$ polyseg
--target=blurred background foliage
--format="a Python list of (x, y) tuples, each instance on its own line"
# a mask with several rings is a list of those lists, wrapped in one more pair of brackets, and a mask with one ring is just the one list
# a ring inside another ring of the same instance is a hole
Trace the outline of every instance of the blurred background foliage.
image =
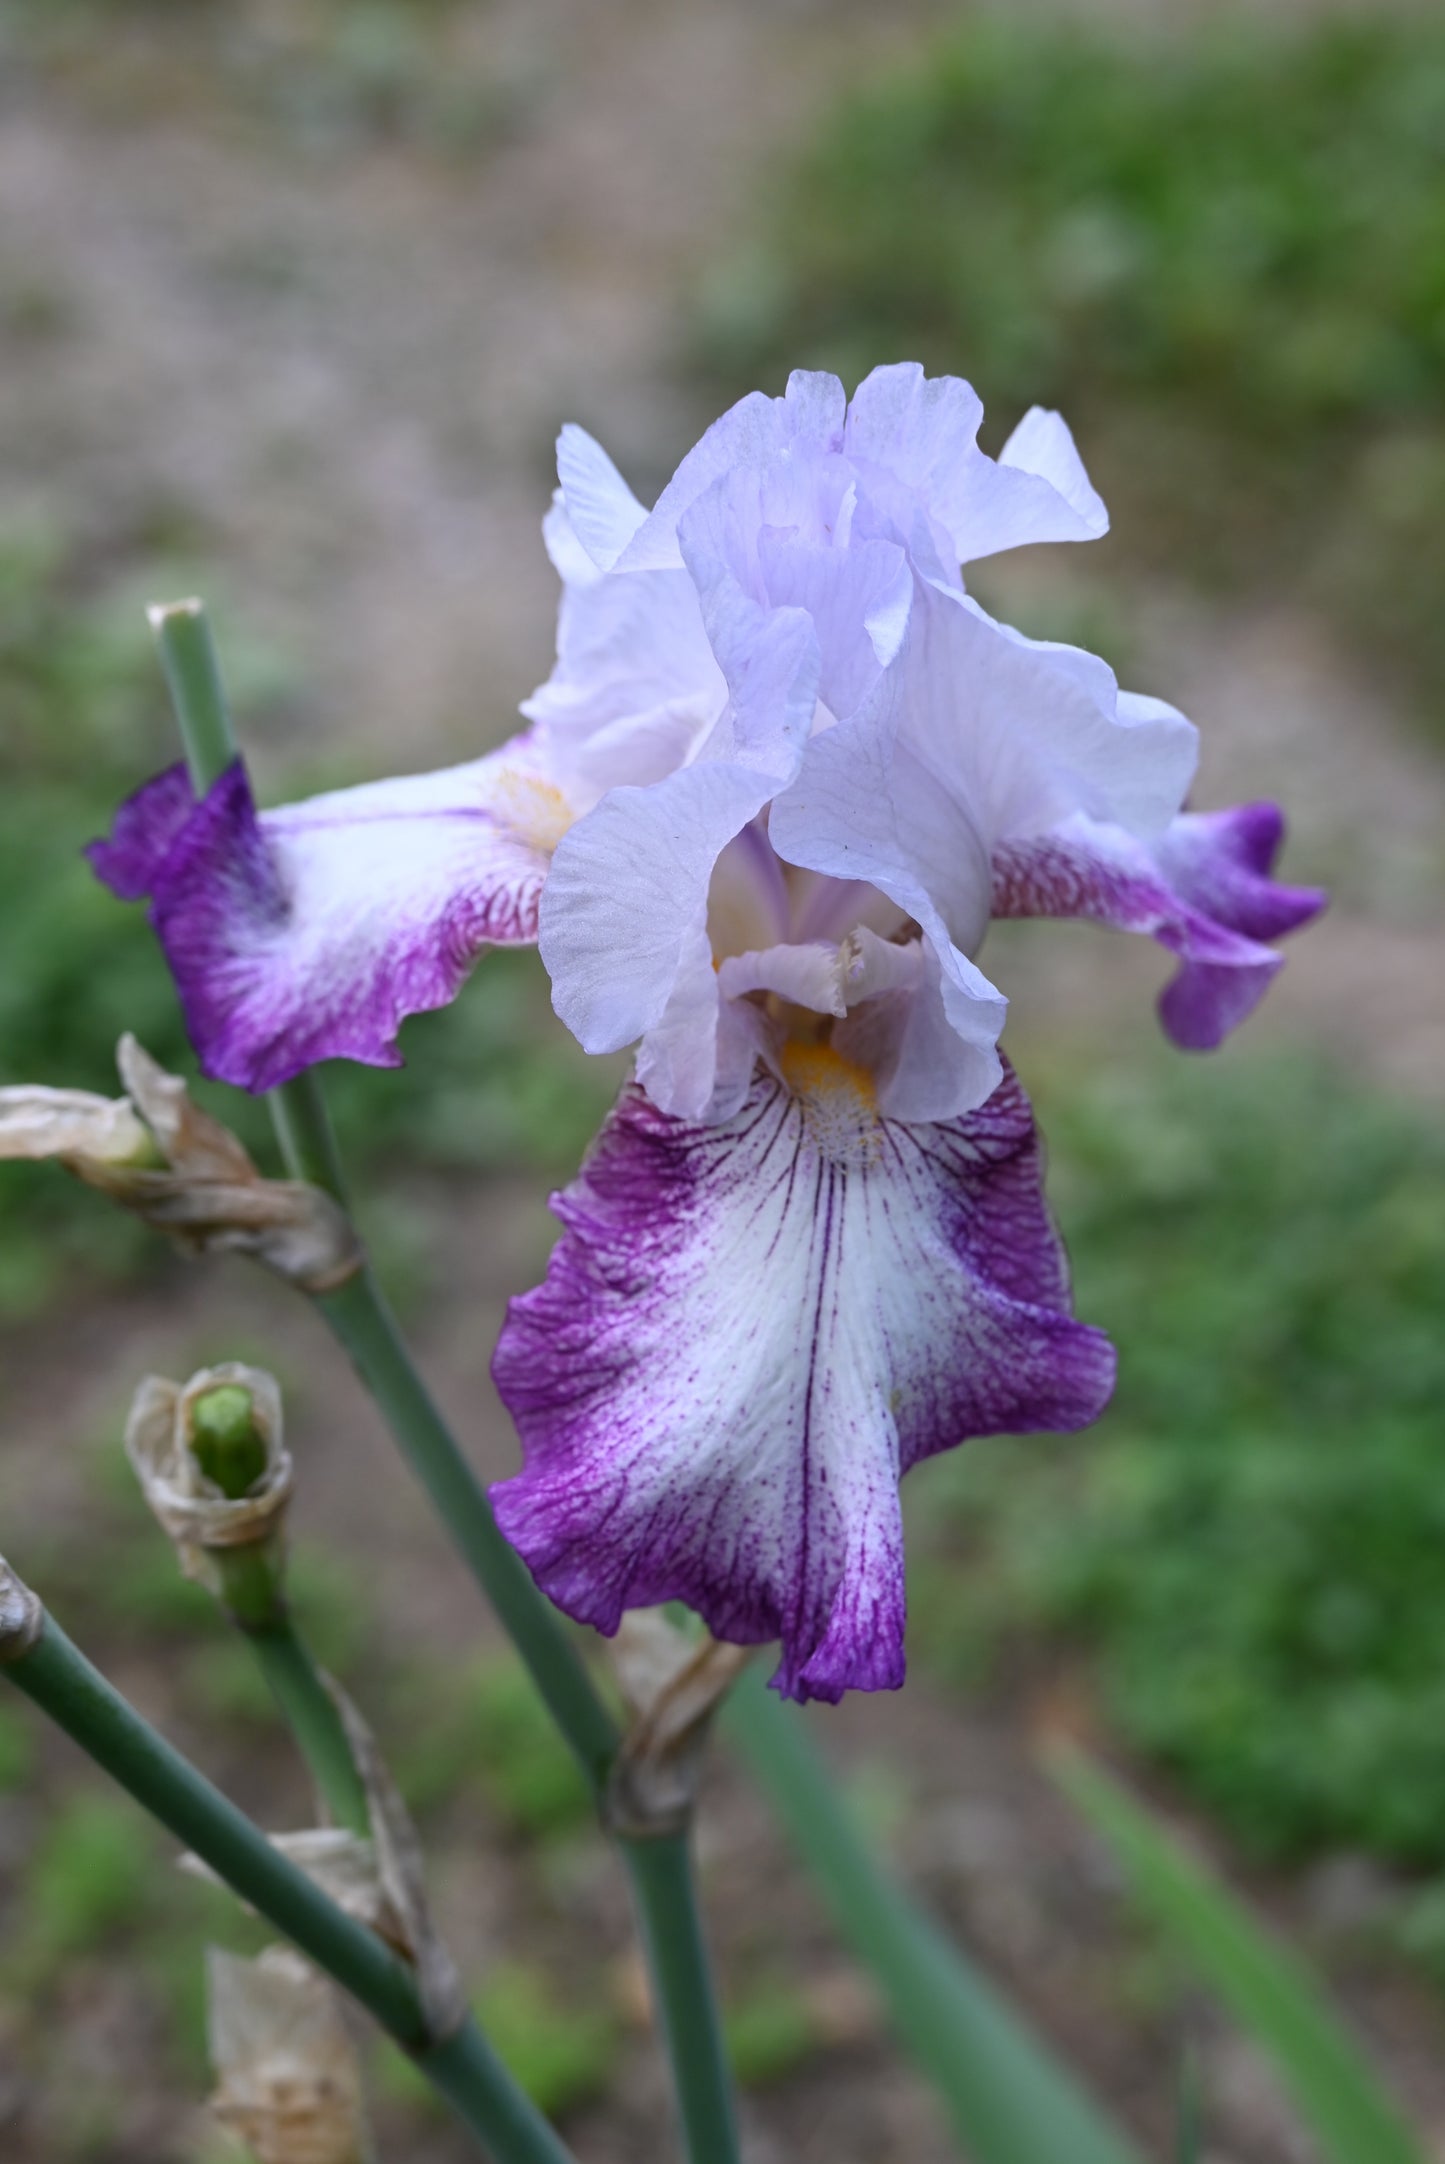
[(1445, 613), (1440, 609), (1439, 534), (1445, 523), (1445, 25), (1437, 17), (1348, 19), (1302, 28), (1233, 12), (1213, 25), (1139, 39), (1022, 14), (967, 21), (916, 59), (847, 97), (783, 174), (771, 176), (755, 236), (706, 278), (695, 324), (695, 363), (729, 395), (795, 366), (835, 368), (848, 382), (903, 353), (945, 373), (963, 356), (987, 407), (1011, 415), (1026, 395), (1066, 411), (1112, 513), (1119, 549), (1223, 587), (1267, 586), (1336, 613), (1391, 679), (1406, 685), (1431, 728), (1445, 732)]

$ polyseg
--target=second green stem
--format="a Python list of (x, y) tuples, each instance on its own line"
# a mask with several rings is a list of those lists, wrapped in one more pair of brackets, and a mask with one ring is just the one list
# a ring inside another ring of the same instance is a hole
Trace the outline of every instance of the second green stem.
[(249, 1644), (337, 1825), (364, 1837), (371, 1829), (365, 1789), (356, 1769), (340, 1713), (292, 1620), (279, 1577), (277, 1558), (265, 1545), (214, 1551), (213, 1558), (220, 1575), (220, 1599), (231, 1621)]
[(738, 2152), (732, 2089), (695, 1888), (687, 1833), (623, 1842), (660, 2019), (674, 2071), (688, 2155), (693, 2164), (736, 2164)]

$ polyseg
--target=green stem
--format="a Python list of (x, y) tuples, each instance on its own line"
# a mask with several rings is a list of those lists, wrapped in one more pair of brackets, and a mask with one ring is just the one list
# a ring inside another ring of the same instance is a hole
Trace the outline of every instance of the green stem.
[[(558, 1615), (496, 1525), (490, 1505), (415, 1369), (383, 1295), (368, 1269), (318, 1302), (518, 1650), (600, 1802), (619, 1737)], [(736, 2137), (731, 2094), (686, 1839), (621, 1840), (630, 1875), (691, 2164), (736, 2164)]]
[(205, 607), (197, 598), (152, 606), (147, 612), (182, 736), (192, 787), (200, 797), (239, 756)]
[(370, 1832), (370, 1816), (364, 1786), (359, 1778), (339, 1712), (283, 1603), (272, 1617), (260, 1624), (241, 1626), (276, 1701), (337, 1824), (365, 1838)]
[[(509, 1634), (600, 1804), (620, 1737), (559, 1616), (497, 1526), (488, 1499), (418, 1374), (376, 1279), (368, 1266), (347, 1284), (316, 1301), (431, 1499), (467, 1565)], [(731, 2097), (686, 1842), (621, 1843), (631, 1873), (683, 2118), (690, 2164), (734, 2164), (736, 2145)], [(238, 754), (202, 605), (187, 601), (151, 611), (195, 790), (207, 790)], [(272, 1115), (286, 1168), (345, 1201), (344, 1178), (318, 1076), (308, 1072), (269, 1096)]]
[(47, 1615), (38, 1640), (4, 1672), (95, 1761), (244, 1900), (362, 2004), (403, 2047), (500, 2164), (571, 2164), (570, 2153), (498, 2062), (473, 2022), (439, 2042), (431, 2037), (414, 1976), (377, 1936), (346, 1914), (129, 1706)]
[(737, 2164), (738, 2150), (732, 2089), (694, 1883), (687, 1834), (623, 1842), (658, 2012), (671, 2062), (688, 2156), (692, 2164)]
[[(619, 1737), (554, 1609), (540, 1594), (521, 1560), (499, 1532), (487, 1498), (410, 1362), (387, 1304), (371, 1272), (367, 1270), (318, 1303), (381, 1409), (469, 1566), (512, 1637), (589, 1782), (598, 1796)], [(203, 793), (238, 755), (204, 605), (184, 600), (149, 611), (195, 789)], [(308, 1072), (269, 1097), (287, 1169), (343, 1198), (344, 1179), (319, 1080)]]
[(269, 1093), (267, 1100), (283, 1162), (292, 1177), (322, 1188), (345, 1207), (350, 1206), (333, 1125), (319, 1076), (308, 1070)]
[(278, 1550), (269, 1542), (211, 1552), (219, 1577), (219, 1598), (230, 1620), (250, 1644), (278, 1706), (337, 1824), (363, 1837), (370, 1833), (370, 1816), (364, 1787), (357, 1772), (340, 1714), (308, 1650), (292, 1623), (282, 1584), (282, 1564)]
[(284, 1608), (272, 1622), (245, 1632), (278, 1706), (288, 1723), (337, 1824), (363, 1837), (370, 1833), (370, 1819), (364, 1787), (358, 1775), (338, 1710)]
[(522, 1560), (500, 1532), (486, 1496), (413, 1365), (382, 1292), (368, 1267), (332, 1294), (321, 1295), (316, 1303), (350, 1358), (436, 1508), (454, 1542), (517, 1647), (555, 1721), (599, 1799), (619, 1739), (615, 1725), (602, 1702), (557, 1611), (540, 1592)]
[[(177, 720), (193, 790), (202, 797), (240, 756), (205, 606), (197, 599), (153, 606), (148, 613)], [(308, 1072), (270, 1093), (269, 1103), (282, 1155), (291, 1175), (320, 1186), (345, 1205), (343, 1173), (330, 1118), (317, 1079)]]
[(1191, 2043), (1186, 2039), (1182, 2047), (1177, 2079), (1176, 2123), (1174, 2164), (1199, 2164), (1203, 2153), (1202, 2094), (1197, 2057)]

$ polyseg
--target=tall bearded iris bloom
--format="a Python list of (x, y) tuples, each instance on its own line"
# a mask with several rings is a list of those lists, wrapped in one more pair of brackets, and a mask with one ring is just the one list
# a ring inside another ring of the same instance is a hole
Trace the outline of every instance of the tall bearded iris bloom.
[(967, 563), (1018, 544), (1094, 538), (1108, 521), (1059, 416), (1031, 411), (995, 461), (978, 450), (979, 402), (967, 384), (903, 366), (875, 370), (848, 403), (836, 378), (796, 373), (782, 399), (744, 398), (691, 451), (649, 513), (591, 438), (565, 429), (546, 542), (563, 584), (557, 667), (524, 708), (531, 727), (497, 753), (442, 773), (368, 785), (258, 815), (239, 765), (198, 803), (176, 769), (132, 798), (92, 861), (118, 893), (148, 898), (206, 1071), (261, 1090), (330, 1055), (394, 1064), (400, 1020), (450, 999), (484, 946), (538, 941), (560, 1015), (590, 1052), (637, 1046), (636, 1071), (573, 1186), (555, 1202), (564, 1229), (543, 1286), (512, 1304), (493, 1370), (524, 1443), (524, 1469), (493, 1492), (500, 1521), (546, 1590), (571, 1614), (610, 1633), (627, 1608), (681, 1598), (725, 1639), (782, 1643), (778, 1687), (799, 1698), (896, 1685), (903, 1676), (902, 1472), (977, 1433), (1080, 1428), (1099, 1413), (1112, 1385), (1112, 1349), (1070, 1315), (1065, 1264), (1042, 1197), (1037, 1139), (1027, 1099), (997, 1050), (1007, 1004), (976, 961), (991, 916), (1078, 916), (1152, 935), (1178, 959), (1161, 1014), (1178, 1043), (1211, 1047), (1251, 1010), (1280, 962), (1268, 940), (1314, 915), (1323, 897), (1271, 880), (1282, 824), (1272, 806), (1186, 812), (1196, 733), (1171, 706), (1122, 691), (1103, 661), (994, 623), (965, 589)]

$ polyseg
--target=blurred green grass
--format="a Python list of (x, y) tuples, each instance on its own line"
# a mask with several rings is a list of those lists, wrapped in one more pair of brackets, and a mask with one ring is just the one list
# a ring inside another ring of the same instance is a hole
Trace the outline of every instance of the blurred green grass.
[(1031, 401), (1062, 406), (1112, 509), (1118, 550), (1226, 589), (1315, 605), (1374, 658), (1435, 729), (1445, 732), (1445, 613), (1440, 606), (1438, 536), (1445, 519), (1445, 21), (1416, 14), (1280, 27), (1231, 11), (1218, 22), (1123, 33), (1075, 22), (974, 16), (838, 104), (785, 168), (767, 174), (745, 236), (701, 281), (688, 358), (726, 396), (798, 366), (830, 366), (851, 384), (876, 363), (904, 358), (970, 377), (989, 404), (993, 443)]
[(1445, 1886), (1445, 1472), (1440, 1411), (1445, 1394), (1445, 1134), (1424, 1115), (1306, 1061), (1236, 1054), (1210, 1064), (1159, 1058), (1030, 1077), (1051, 1147), (1051, 1192), (1072, 1246), (1079, 1314), (1109, 1329), (1121, 1352), (1116, 1404), (1088, 1437), (972, 1444), (919, 1479), (913, 1642), (936, 1675), (973, 1685), (1044, 1655), (1084, 1665), (1113, 1733), (1174, 1774), (1255, 1857), (1283, 1861), (1354, 1849), (1401, 1870), (1403, 1883)]

